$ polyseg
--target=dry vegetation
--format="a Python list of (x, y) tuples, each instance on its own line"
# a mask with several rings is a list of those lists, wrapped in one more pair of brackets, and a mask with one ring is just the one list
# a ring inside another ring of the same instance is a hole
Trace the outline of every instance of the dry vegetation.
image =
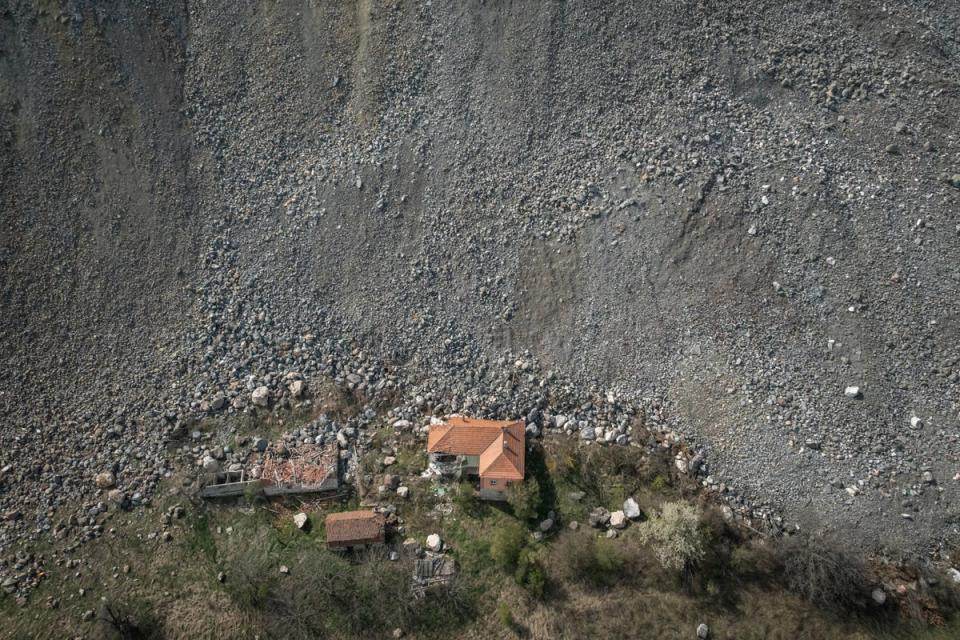
[[(948, 581), (893, 565), (864, 564), (831, 541), (798, 537), (769, 541), (727, 523), (711, 505), (693, 502), (695, 489), (660, 461), (642, 457), (637, 449), (592, 446), (582, 449), (564, 440), (549, 440), (531, 453), (529, 467), (539, 490), (518, 500), (524, 517), (518, 520), (511, 507), (475, 501), (470, 485), (446, 486), (411, 477), (412, 499), (399, 504), (407, 536), (440, 532), (458, 561), (460, 576), (449, 589), (438, 588), (419, 600), (411, 592), (412, 557), (391, 561), (383, 553), (345, 557), (325, 549), (322, 513), (314, 513), (308, 534), (291, 525), (292, 507), (249, 498), (221, 506), (189, 504), (187, 517), (175, 523), (173, 543), (147, 538), (159, 515), (173, 503), (190, 504), (174, 491), (147, 511), (128, 515), (108, 535), (86, 547), (87, 559), (80, 567), (55, 567), (35, 597), (58, 604), (22, 617), (9, 599), (0, 600), (7, 621), (5, 637), (45, 637), (54, 628), (66, 635), (95, 633), (108, 638), (378, 638), (400, 627), (410, 637), (519, 637), (534, 638), (631, 637), (690, 638), (700, 621), (710, 624), (713, 638), (956, 638), (958, 596)], [(585, 524), (586, 511), (599, 504), (617, 508), (625, 495), (637, 498), (647, 519), (610, 540)], [(880, 583), (907, 585), (907, 592), (880, 607), (870, 599), (871, 588)], [(535, 535), (537, 519), (553, 509), (558, 525), (542, 537)], [(402, 455), (414, 456), (413, 443), (394, 442), (386, 432), (382, 437)], [(661, 548), (678, 536), (696, 540), (680, 547)], [(84, 611), (95, 610), (95, 622), (81, 622)], [(576, 532), (567, 526), (575, 520), (582, 524)], [(356, 502), (332, 506), (349, 509)]]

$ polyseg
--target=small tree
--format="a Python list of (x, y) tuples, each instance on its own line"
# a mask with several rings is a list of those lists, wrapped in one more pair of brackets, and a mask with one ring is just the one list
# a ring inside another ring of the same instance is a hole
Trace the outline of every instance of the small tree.
[(517, 567), (514, 575), (516, 582), (526, 590), (531, 597), (538, 599), (542, 598), (546, 587), (546, 573), (539, 553), (530, 547), (525, 547), (518, 555)]
[(706, 550), (706, 542), (698, 510), (693, 506), (685, 502), (673, 502), (664, 504), (661, 514), (641, 524), (637, 529), (641, 542), (651, 544), (658, 559), (664, 568), (678, 570), (688, 569), (702, 560)]
[(535, 478), (531, 478), (522, 482), (513, 484), (508, 487), (506, 493), (507, 501), (510, 505), (515, 516), (520, 520), (525, 522), (533, 518), (538, 514), (541, 504), (541, 494), (539, 484)]
[(495, 530), (491, 538), (490, 547), (490, 555), (493, 560), (502, 570), (511, 571), (515, 568), (521, 551), (525, 545), (526, 539), (526, 533), (523, 527), (511, 522), (507, 522)]
[(462, 512), (470, 514), (476, 510), (475, 491), (472, 485), (468, 482), (462, 482), (457, 484), (453, 492), (453, 502)]

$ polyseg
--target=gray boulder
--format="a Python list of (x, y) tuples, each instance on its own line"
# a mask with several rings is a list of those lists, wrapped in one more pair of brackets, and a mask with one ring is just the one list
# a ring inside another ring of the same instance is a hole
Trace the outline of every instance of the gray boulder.
[(605, 526), (610, 522), (611, 516), (610, 512), (606, 509), (602, 507), (597, 507), (589, 513), (589, 522), (592, 527), (597, 528), (601, 528)]

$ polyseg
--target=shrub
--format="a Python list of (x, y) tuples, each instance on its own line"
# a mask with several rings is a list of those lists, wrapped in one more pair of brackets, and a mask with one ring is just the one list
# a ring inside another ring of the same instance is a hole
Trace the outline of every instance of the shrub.
[(774, 575), (778, 566), (778, 561), (775, 554), (769, 545), (753, 541), (746, 544), (735, 547), (731, 553), (730, 562), (730, 568), (738, 577), (757, 580)]
[(664, 568), (675, 570), (687, 570), (702, 560), (706, 550), (706, 542), (698, 510), (693, 506), (684, 502), (673, 502), (664, 504), (661, 514), (641, 524), (637, 529), (641, 541), (646, 544), (651, 544), (658, 559)]
[(624, 566), (624, 557), (612, 541), (605, 538), (595, 538), (593, 544), (592, 557), (594, 569), (605, 574), (610, 574), (618, 572)]
[(498, 605), (496, 610), (497, 616), (502, 625), (507, 628), (512, 630), (514, 626), (514, 621), (512, 613), (509, 607), (506, 603), (501, 602)]
[(659, 492), (664, 490), (668, 486), (668, 482), (665, 476), (661, 474), (657, 474), (654, 478), (651, 483), (651, 488), (655, 491)]
[(461, 482), (455, 488), (452, 499), (454, 503), (461, 512), (470, 515), (476, 514), (479, 508), (476, 498), (476, 492), (470, 482)]
[(511, 571), (517, 564), (521, 551), (525, 545), (526, 539), (526, 532), (524, 528), (514, 522), (508, 522), (496, 529), (491, 537), (490, 548), (490, 555), (493, 560), (502, 570)]
[(231, 538), (223, 554), (224, 569), (228, 578), (225, 584), (227, 592), (241, 607), (259, 610), (265, 606), (273, 583), (276, 579), (278, 566), (275, 545), (266, 534), (258, 533), (252, 540), (242, 539), (246, 537), (238, 535)]
[(506, 495), (508, 504), (510, 505), (516, 518), (525, 522), (535, 517), (538, 513), (541, 503), (541, 497), (540, 486), (538, 482), (535, 478), (530, 478), (523, 482), (513, 484), (507, 488)]
[(610, 586), (620, 581), (626, 561), (626, 558), (614, 542), (605, 538), (598, 538), (591, 535), (571, 535), (560, 540), (554, 547), (554, 557), (558, 565), (558, 570), (567, 580), (581, 582), (595, 587)]
[(777, 557), (781, 564), (786, 587), (809, 601), (817, 604), (842, 608), (860, 607), (865, 603), (866, 585), (862, 563), (835, 544), (824, 538), (798, 535), (782, 539), (777, 548)]
[(113, 636), (125, 640), (142, 640), (159, 639), (164, 637), (162, 629), (151, 606), (147, 603), (139, 601), (118, 602), (104, 604), (101, 614), (101, 620)]
[(533, 548), (525, 547), (519, 554), (516, 570), (514, 574), (516, 582), (526, 590), (528, 594), (534, 598), (539, 599), (543, 597), (546, 585), (546, 573), (539, 554)]

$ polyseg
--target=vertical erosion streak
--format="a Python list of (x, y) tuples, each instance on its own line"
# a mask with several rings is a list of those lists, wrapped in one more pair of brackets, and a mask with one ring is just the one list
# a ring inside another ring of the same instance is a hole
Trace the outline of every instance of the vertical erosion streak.
[(361, 126), (368, 126), (373, 120), (375, 108), (374, 96), (375, 76), (371, 67), (370, 44), (371, 18), (372, 7), (371, 0), (357, 0), (357, 45), (352, 70), (350, 108), (356, 123)]

